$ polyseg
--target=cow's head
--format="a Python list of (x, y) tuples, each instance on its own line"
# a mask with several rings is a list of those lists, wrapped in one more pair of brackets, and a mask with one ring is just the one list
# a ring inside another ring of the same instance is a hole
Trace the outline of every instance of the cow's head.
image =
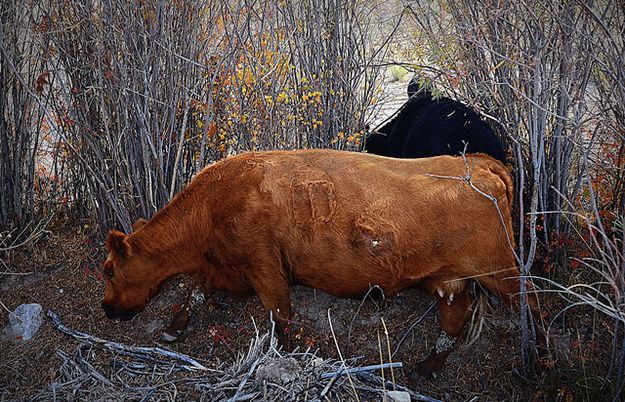
[(106, 281), (105, 295), (102, 304), (108, 318), (113, 319), (130, 320), (138, 313), (143, 310), (151, 298), (157, 293), (161, 280), (156, 275), (158, 271), (158, 263), (153, 256), (142, 255), (136, 248), (134, 249), (127, 235), (121, 232), (114, 230), (109, 233), (106, 243), (108, 254), (103, 266), (103, 270)]

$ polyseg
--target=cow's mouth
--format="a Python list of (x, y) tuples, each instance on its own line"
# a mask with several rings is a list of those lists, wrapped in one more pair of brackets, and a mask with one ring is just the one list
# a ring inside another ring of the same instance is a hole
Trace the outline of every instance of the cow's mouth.
[(118, 319), (124, 321), (131, 320), (139, 312), (136, 310), (129, 310), (109, 305), (103, 302), (102, 307), (106, 314), (107, 318), (112, 319)]

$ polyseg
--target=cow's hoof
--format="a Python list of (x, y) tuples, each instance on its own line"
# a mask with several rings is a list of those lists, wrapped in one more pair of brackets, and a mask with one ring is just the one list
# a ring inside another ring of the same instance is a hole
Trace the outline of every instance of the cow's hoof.
[(419, 362), (414, 365), (413, 372), (414, 373), (422, 377), (433, 379), (436, 379), (441, 368), (437, 364), (433, 363), (431, 359), (426, 359)]
[(407, 375), (408, 382), (415, 387), (419, 387), (423, 384), (423, 380), (435, 380), (439, 377), (437, 372), (427, 372), (423, 371), (415, 366), (414, 366), (412, 371)]
[(160, 337), (161, 341), (169, 343), (173, 343), (174, 342), (179, 338), (180, 334), (177, 334), (173, 335), (166, 332), (163, 332)]

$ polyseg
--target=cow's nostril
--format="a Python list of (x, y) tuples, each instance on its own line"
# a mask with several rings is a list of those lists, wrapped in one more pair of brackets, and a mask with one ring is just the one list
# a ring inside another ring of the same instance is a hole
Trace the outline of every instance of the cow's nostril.
[(109, 305), (103, 302), (102, 302), (101, 306), (105, 313), (107, 317), (107, 318), (111, 319), (115, 318), (114, 313), (114, 309)]
[(137, 313), (137, 311), (123, 309), (118, 307), (112, 306), (102, 302), (102, 307), (108, 319), (119, 319), (123, 321), (132, 319)]

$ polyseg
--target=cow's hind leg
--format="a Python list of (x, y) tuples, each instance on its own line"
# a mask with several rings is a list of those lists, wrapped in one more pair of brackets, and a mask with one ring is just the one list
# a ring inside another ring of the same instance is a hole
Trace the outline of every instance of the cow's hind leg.
[[(516, 269), (515, 272), (506, 274), (502, 273), (479, 277), (479, 282), (500, 298), (506, 304), (513, 307), (518, 307), (520, 302), (520, 286), (519, 273)], [(538, 306), (538, 298), (534, 290), (533, 283), (529, 280), (527, 282), (527, 302), (533, 318), (536, 330), (536, 340), (539, 347), (539, 352), (544, 353), (546, 346), (546, 337), (541, 325), (539, 325), (541, 318)]]
[(191, 290), (188, 294), (185, 302), (178, 313), (177, 312), (168, 326), (161, 335), (161, 340), (165, 342), (175, 342), (183, 333), (187, 328), (190, 318), (205, 300), (205, 296), (201, 284), (194, 280)]
[(426, 359), (416, 364), (415, 371), (421, 375), (428, 376), (440, 370), (445, 362), (457, 339), (461, 334), (465, 324), (470, 315), (470, 307), (471, 303), (468, 290), (465, 286), (459, 293), (446, 293), (440, 288), (437, 289), (439, 315), (440, 319), (441, 333), (436, 342), (435, 346)]

